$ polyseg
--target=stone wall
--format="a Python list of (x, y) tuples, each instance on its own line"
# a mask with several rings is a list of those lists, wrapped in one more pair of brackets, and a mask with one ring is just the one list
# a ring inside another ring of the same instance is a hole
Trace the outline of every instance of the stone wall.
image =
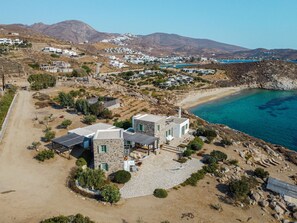
[[(93, 141), (94, 161), (94, 167), (96, 168), (100, 168), (100, 164), (103, 163), (107, 163), (108, 165), (108, 169), (107, 174), (109, 174), (115, 172), (124, 168), (124, 140), (122, 139), (94, 139)], [(107, 152), (105, 153), (99, 153), (98, 149), (98, 145), (100, 149), (101, 144), (102, 145), (106, 145), (107, 147)]]

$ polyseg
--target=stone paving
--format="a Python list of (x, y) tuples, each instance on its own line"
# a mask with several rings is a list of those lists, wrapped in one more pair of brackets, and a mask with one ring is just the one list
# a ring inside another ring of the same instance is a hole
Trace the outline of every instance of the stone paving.
[(148, 158), (144, 160), (138, 172), (132, 173), (132, 177), (130, 181), (123, 186), (120, 191), (123, 198), (130, 198), (151, 195), (156, 188), (160, 188), (169, 189), (183, 182), (194, 172), (202, 168), (203, 164), (198, 159), (194, 159), (189, 160), (185, 163), (182, 164), (172, 160), (177, 158), (177, 155), (171, 152), (161, 151), (160, 154), (155, 155), (151, 154)]

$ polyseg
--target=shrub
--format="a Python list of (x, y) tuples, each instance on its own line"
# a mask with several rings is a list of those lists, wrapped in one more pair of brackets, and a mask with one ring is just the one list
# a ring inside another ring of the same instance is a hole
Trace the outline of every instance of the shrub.
[(53, 131), (46, 131), (44, 137), (44, 141), (47, 142), (48, 142), (55, 138), (55, 132)]
[(89, 105), (87, 100), (85, 99), (78, 99), (75, 104), (75, 107), (77, 111), (83, 113), (81, 114), (85, 115), (89, 114)]
[(113, 181), (120, 184), (123, 184), (127, 182), (131, 179), (131, 175), (130, 172), (124, 170), (120, 170), (116, 172), (115, 171)]
[(38, 90), (45, 89), (49, 87), (54, 87), (56, 84), (56, 78), (54, 76), (47, 74), (33, 74), (28, 77), (28, 81), (30, 84), (32, 90)]
[(229, 146), (233, 144), (231, 140), (225, 137), (226, 138), (224, 138), (221, 140), (221, 144), (224, 146)]
[(97, 116), (91, 115), (86, 115), (85, 117), (84, 115), (83, 122), (87, 124), (91, 124), (95, 122), (97, 118), (95, 117)]
[(245, 201), (251, 189), (252, 189), (257, 185), (257, 181), (252, 177), (244, 177), (244, 176), (239, 180), (232, 180), (229, 184), (229, 189), (233, 198), (236, 200), (243, 201)]
[(258, 178), (264, 179), (268, 177), (269, 176), (269, 172), (264, 170), (263, 168), (256, 168), (254, 172), (255, 176), (260, 177)]
[(68, 119), (65, 119), (65, 121), (64, 119), (60, 125), (62, 128), (68, 128), (68, 125), (69, 127), (72, 123), (72, 121)]
[(6, 92), (5, 93), (0, 99), (0, 130), (1, 130), (3, 122), (4, 122), (6, 115), (13, 100), (15, 93), (15, 91), (10, 90)]
[(74, 107), (74, 100), (73, 96), (69, 93), (61, 92), (59, 92), (58, 96), (58, 100), (61, 106), (65, 108), (66, 107)]
[(229, 160), (228, 163), (231, 165), (233, 165), (237, 166), (238, 164), (238, 160), (234, 159), (233, 160)]
[(168, 195), (167, 191), (165, 189), (157, 188), (159, 189), (155, 189), (153, 193), (154, 196), (160, 198), (166, 198)]
[(114, 123), (113, 125), (119, 128), (127, 129), (131, 127), (132, 127), (132, 119), (125, 119), (127, 120), (119, 121), (114, 122)]
[(119, 189), (116, 185), (112, 184), (108, 184), (103, 187), (101, 191), (102, 200), (106, 202), (113, 203), (115, 203), (119, 201), (121, 197), (121, 195)]
[(210, 164), (205, 166), (203, 166), (203, 170), (208, 173), (216, 173), (218, 168), (218, 165), (215, 163)]
[(197, 137), (189, 143), (187, 147), (187, 149), (197, 151), (201, 150), (203, 146), (204, 142), (198, 137)]
[(55, 217), (51, 217), (53, 218), (46, 219), (40, 222), (41, 223), (96, 223), (93, 221), (89, 219), (91, 218), (87, 217), (84, 217), (84, 216), (80, 214), (76, 214), (75, 216), (72, 215), (67, 217), (62, 215)]
[(207, 164), (212, 164), (217, 162), (217, 159), (215, 157), (211, 156), (206, 156), (204, 160), (204, 163)]
[(77, 170), (75, 178), (78, 182), (80, 186), (86, 188), (90, 189), (101, 190), (106, 183), (106, 178), (104, 172), (100, 169), (92, 169), (88, 168), (84, 170), (80, 169)]
[(217, 137), (217, 135), (216, 131), (210, 128), (203, 128), (201, 127), (197, 129), (195, 133), (195, 136), (202, 136), (207, 137), (207, 138), (209, 142), (213, 141), (213, 139)]
[(186, 157), (190, 157), (193, 153), (193, 151), (189, 149), (187, 149), (183, 152), (183, 156)]
[(77, 69), (74, 69), (71, 74), (70, 76), (75, 77), (83, 77), (87, 76), (87, 73), (85, 69), (81, 68)]
[(195, 173), (191, 174), (191, 175), (183, 184), (183, 185), (187, 185), (196, 186), (198, 181), (204, 178), (206, 172), (202, 169), (203, 170), (200, 170)]
[(79, 167), (83, 167), (81, 166), (87, 165), (87, 162), (84, 158), (80, 157), (80, 158), (76, 160), (76, 165)]
[(214, 150), (209, 154), (216, 159), (218, 161), (222, 161), (227, 159), (227, 155), (226, 154), (222, 152), (217, 150)]
[(53, 53), (49, 55), (54, 58), (59, 58), (60, 56), (60, 55)]
[(50, 150), (45, 150), (41, 151), (33, 158), (37, 159), (37, 160), (42, 162), (48, 159), (54, 158), (54, 151)]

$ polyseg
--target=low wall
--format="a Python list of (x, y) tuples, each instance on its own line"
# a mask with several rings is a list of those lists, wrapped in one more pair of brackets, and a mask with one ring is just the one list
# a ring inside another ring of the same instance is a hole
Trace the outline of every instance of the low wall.
[(17, 92), (14, 97), (9, 109), (7, 113), (4, 121), (2, 125), (2, 127), (0, 131), (0, 142), (1, 142), (4, 136), (6, 128), (7, 128), (8, 122), (10, 116), (16, 101), (18, 94), (18, 92)]

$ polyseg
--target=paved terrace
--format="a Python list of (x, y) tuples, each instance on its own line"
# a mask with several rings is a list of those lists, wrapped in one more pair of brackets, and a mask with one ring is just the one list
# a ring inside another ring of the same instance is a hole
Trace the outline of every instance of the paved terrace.
[(143, 162), (138, 172), (132, 173), (132, 177), (130, 181), (123, 186), (120, 191), (123, 198), (130, 198), (151, 195), (156, 188), (160, 188), (169, 189), (183, 182), (194, 172), (202, 168), (203, 164), (197, 159), (192, 159), (183, 164), (181, 164), (172, 160), (178, 157), (176, 154), (164, 151), (161, 151), (161, 154), (156, 155), (152, 154), (146, 159)]

